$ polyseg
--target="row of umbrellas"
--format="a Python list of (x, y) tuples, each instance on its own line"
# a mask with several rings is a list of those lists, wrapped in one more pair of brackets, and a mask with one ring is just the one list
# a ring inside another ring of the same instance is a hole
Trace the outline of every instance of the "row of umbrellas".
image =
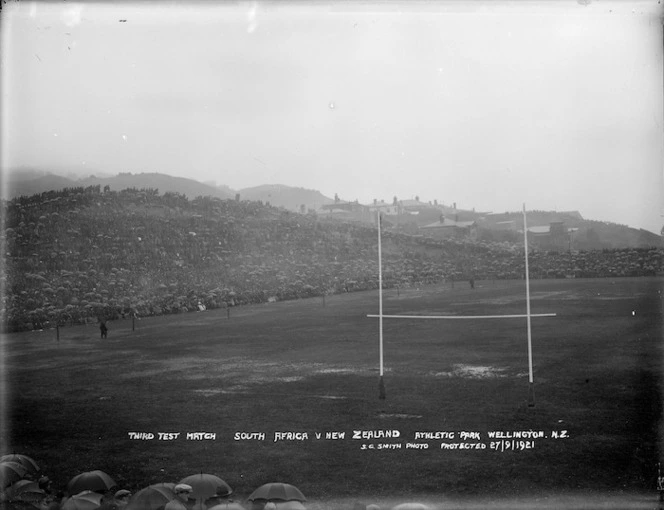
[[(225, 481), (215, 475), (204, 473), (200, 473), (185, 477), (177, 483), (192, 486), (191, 498), (199, 500), (204, 500), (214, 497), (229, 497), (233, 491)], [(104, 492), (116, 486), (114, 480), (102, 471), (96, 470), (76, 475), (67, 485), (67, 489), (70, 494), (77, 494), (86, 490), (98, 492)], [(249, 501), (261, 500), (270, 501), (274, 500), (285, 501), (306, 501), (305, 496), (295, 486), (285, 483), (267, 483), (258, 488), (248, 497)], [(152, 485), (138, 492), (128, 506), (140, 496), (149, 499), (167, 497), (169, 502), (174, 496), (175, 483), (163, 483)]]
[[(281, 483), (270, 483), (260, 487), (249, 496), (248, 500), (252, 502), (252, 508), (258, 508), (268, 510), (305, 510), (303, 503), (306, 499), (298, 489), (292, 485)], [(152, 485), (139, 491), (132, 498), (124, 510), (155, 510), (161, 508), (175, 497), (174, 490), (175, 484), (165, 483)], [(225, 501), (207, 508), (210, 510), (245, 510), (244, 506), (236, 502), (230, 501)], [(224, 497), (224, 494), (212, 493), (208, 490), (197, 491), (192, 484), (192, 496), (202, 503), (209, 498), (216, 496)], [(302, 499), (282, 499), (296, 497)], [(193, 508), (205, 508), (199, 505)], [(79, 510), (89, 510), (87, 509), (75, 509)], [(276, 495), (280, 497), (271, 497)]]
[[(0, 457), (0, 484), (7, 494), (9, 500), (30, 503), (40, 501), (46, 494), (35, 481), (22, 479), (26, 475), (34, 477), (39, 474), (40, 468), (32, 458), (21, 454), (11, 454)], [(118, 485), (109, 475), (99, 469), (77, 475), (71, 479), (67, 485), (68, 494), (75, 494), (64, 502), (62, 510), (94, 510), (102, 504), (102, 493)], [(252, 508), (264, 510), (305, 510), (303, 503), (307, 500), (298, 487), (285, 483), (267, 483), (258, 488), (247, 498), (252, 504)], [(191, 497), (199, 502), (198, 508), (203, 509), (202, 503), (213, 497), (226, 498), (232, 494), (233, 490), (224, 480), (212, 474), (200, 473), (185, 477), (177, 483), (190, 485), (192, 489)], [(132, 496), (124, 510), (158, 510), (175, 498), (175, 483), (152, 484)], [(225, 501), (207, 509), (209, 510), (246, 510), (237, 502)], [(394, 510), (426, 510), (426, 505), (407, 503), (395, 507)]]
[[(253, 507), (268, 510), (306, 510), (302, 502), (306, 501), (304, 495), (295, 487), (289, 484), (281, 483), (268, 483), (255, 490), (247, 499), (252, 502)], [(205, 508), (202, 504), (207, 500), (214, 497), (224, 498), (230, 496), (232, 489), (222, 480), (214, 475), (201, 473), (184, 478), (179, 483), (187, 484), (192, 487), (191, 497), (197, 500), (197, 508)], [(160, 483), (151, 485), (139, 491), (132, 497), (124, 510), (157, 510), (163, 508), (167, 503), (175, 498), (175, 483)], [(102, 494), (91, 490), (85, 490), (65, 500), (61, 510), (94, 510), (101, 505)], [(246, 510), (238, 502), (226, 501), (210, 507), (207, 510)], [(96, 475), (98, 483), (111, 483), (103, 472), (82, 473), (85, 479), (92, 480)], [(81, 474), (70, 482), (74, 487), (81, 483)], [(113, 482), (108, 488), (113, 487)]]
[(45, 495), (45, 491), (40, 488), (38, 483), (32, 480), (23, 478), (35, 478), (39, 475), (40, 469), (36, 462), (31, 458), (27, 456), (19, 454), (10, 454), (0, 457), (0, 490), (3, 494), (3, 498), (13, 502), (13, 506), (17, 508), (21, 505), (25, 508), (29, 508), (39, 503)]
[(34, 475), (38, 473), (40, 469), (35, 461), (26, 455), (16, 454), (9, 454), (0, 457), (0, 482), (3, 488), (21, 479), (27, 474)]
[[(16, 454), (0, 457), (0, 487), (9, 501), (20, 502), (38, 502), (46, 495), (38, 482), (22, 478), (27, 475), (32, 478), (38, 476), (40, 469), (36, 462), (28, 456)], [(115, 481), (106, 473), (100, 470), (94, 470), (76, 475), (67, 483), (66, 490), (72, 496), (65, 501), (62, 510), (93, 510), (102, 505), (102, 494), (117, 486)], [(302, 503), (307, 499), (295, 486), (284, 483), (267, 483), (255, 490), (248, 498), (255, 507), (264, 508), (268, 510), (304, 510)], [(199, 502), (199, 508), (204, 508), (202, 503), (211, 498), (226, 498), (232, 494), (232, 489), (224, 480), (212, 474), (200, 473), (185, 477), (177, 483), (192, 486), (191, 497)], [(153, 484), (137, 492), (129, 501), (126, 510), (157, 510), (175, 498), (174, 483)], [(239, 503), (227, 501), (215, 506), (213, 510), (245, 510)]]

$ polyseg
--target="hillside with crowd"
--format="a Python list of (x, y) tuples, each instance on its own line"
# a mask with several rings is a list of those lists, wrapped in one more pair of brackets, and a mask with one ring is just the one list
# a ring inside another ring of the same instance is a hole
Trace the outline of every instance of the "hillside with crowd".
[[(375, 225), (345, 222), (320, 215), (290, 212), (259, 202), (202, 197), (190, 199), (181, 194), (169, 192), (162, 195), (155, 189), (126, 189), (118, 192), (94, 185), (19, 197), (3, 203), (4, 221), (1, 240), (4, 257), (2, 312), (5, 330), (19, 331), (128, 316), (147, 316), (311, 297), (378, 288), (378, 239)], [(460, 239), (438, 240), (384, 229), (382, 243), (384, 288), (474, 279), (516, 279), (525, 277), (523, 245)], [(529, 256), (530, 278), (652, 276), (664, 271), (664, 250), (655, 248), (565, 252), (532, 251)]]

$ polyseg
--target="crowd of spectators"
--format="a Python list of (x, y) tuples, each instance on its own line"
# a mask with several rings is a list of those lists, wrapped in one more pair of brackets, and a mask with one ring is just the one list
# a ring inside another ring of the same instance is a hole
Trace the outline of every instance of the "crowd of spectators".
[[(57, 486), (45, 473), (33, 458), (23, 454), (9, 454), (0, 456), (0, 510), (305, 510), (309, 504), (306, 496), (293, 484), (282, 482), (268, 482), (258, 487), (245, 498), (240, 496), (222, 479), (211, 473), (195, 473), (175, 482), (161, 482), (141, 487), (130, 483), (121, 487), (109, 474), (101, 470), (86, 471), (73, 476), (65, 486)], [(418, 503), (401, 503), (394, 506), (390, 504), (391, 510), (429, 510), (429, 506)], [(373, 504), (367, 505), (357, 501), (342, 507), (354, 510), (380, 510), (380, 506)]]
[[(3, 203), (6, 219), (0, 239), (5, 257), (2, 309), (6, 329), (16, 331), (130, 315), (146, 316), (309, 297), (378, 288), (378, 242), (375, 225), (344, 222), (312, 214), (298, 214), (257, 202), (199, 197), (191, 200), (177, 192), (160, 195), (156, 189), (128, 189), (118, 192), (91, 186), (19, 197)], [(454, 280), (507, 279), (524, 278), (525, 270), (523, 245), (456, 239), (442, 241), (385, 230), (382, 237), (383, 287), (410, 286)], [(530, 251), (529, 272), (531, 278), (651, 276), (664, 270), (664, 250), (652, 248), (570, 252)]]

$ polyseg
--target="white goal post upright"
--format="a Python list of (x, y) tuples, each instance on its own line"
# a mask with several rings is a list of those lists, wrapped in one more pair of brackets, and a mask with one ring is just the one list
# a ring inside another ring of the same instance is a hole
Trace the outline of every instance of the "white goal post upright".
[(531, 320), (530, 303), (529, 273), (528, 256), (528, 235), (525, 202), (523, 208), (524, 243), (525, 259), (526, 300), (527, 329), (528, 349), (529, 373), (529, 386), (528, 407), (534, 407), (535, 403), (534, 394), (533, 367), (532, 354)]
[(379, 384), (379, 399), (384, 400), (385, 398), (385, 389), (383, 375), (384, 375), (383, 362), (383, 313), (382, 290), (382, 259), (381, 226), (381, 221), (380, 210), (377, 210), (378, 249), (379, 286), (379, 368), (380, 377)]

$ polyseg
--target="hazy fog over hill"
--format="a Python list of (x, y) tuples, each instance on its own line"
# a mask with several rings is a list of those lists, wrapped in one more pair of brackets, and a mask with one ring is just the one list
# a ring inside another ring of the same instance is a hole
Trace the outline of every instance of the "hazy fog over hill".
[[(241, 198), (249, 200), (258, 200), (268, 202), (273, 206), (282, 207), (292, 210), (298, 210), (302, 212), (310, 209), (315, 210), (319, 210), (322, 205), (333, 203), (334, 200), (324, 196), (320, 191), (301, 188), (296, 188), (278, 184), (264, 185), (239, 190)], [(300, 210), (304, 206), (304, 211)]]
[(89, 175), (151, 172), (223, 184), (236, 191), (274, 183), (320, 191), (323, 196), (367, 204), (374, 199), (391, 201), (393, 197), (458, 204), (459, 209), (501, 212), (520, 210), (579, 210), (581, 216), (660, 232), (664, 215), (662, 57), (662, 12), (659, 0), (551, 1), (415, 1), (409, 2), (234, 2), (158, 3), (158, 8), (139, 2), (7, 2), (2, 9), (3, 114), (2, 172), (24, 167)]

